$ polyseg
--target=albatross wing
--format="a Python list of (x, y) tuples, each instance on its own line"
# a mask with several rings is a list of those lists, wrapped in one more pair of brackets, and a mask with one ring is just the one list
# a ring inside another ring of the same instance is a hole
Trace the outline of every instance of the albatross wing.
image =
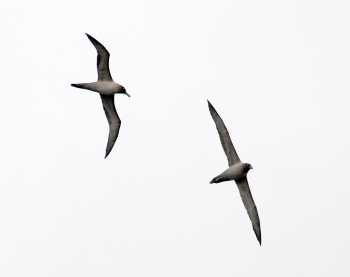
[(258, 240), (260, 245), (261, 245), (261, 235), (260, 222), (257, 209), (252, 196), (246, 176), (244, 179), (237, 183), (241, 198), (246, 209), (252, 224), (253, 228), (253, 229)]
[(240, 162), (240, 160), (236, 151), (233, 145), (228, 131), (223, 121), (215, 109), (212, 105), (208, 99), (208, 104), (210, 113), (215, 123), (220, 139), (222, 146), (227, 157), (229, 166), (230, 166), (238, 162)]
[(112, 81), (112, 79), (109, 68), (109, 57), (110, 55), (106, 48), (98, 41), (94, 38), (88, 34), (86, 33), (87, 36), (96, 49), (98, 54), (97, 57), (97, 62), (98, 80), (101, 81)]
[(109, 135), (106, 150), (105, 158), (108, 156), (112, 149), (118, 136), (121, 123), (121, 121), (119, 117), (115, 108), (114, 101), (114, 95), (104, 95), (100, 94), (100, 98), (101, 97), (104, 110), (109, 124)]

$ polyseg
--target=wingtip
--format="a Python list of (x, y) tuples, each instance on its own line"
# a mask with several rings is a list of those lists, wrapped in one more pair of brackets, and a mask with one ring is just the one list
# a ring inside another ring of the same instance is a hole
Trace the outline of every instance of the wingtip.
[(261, 237), (261, 232), (260, 227), (257, 229), (256, 230), (253, 226), (254, 232), (255, 234), (260, 246), (261, 246), (262, 242)]
[(97, 40), (89, 34), (87, 33), (85, 33), (85, 34), (91, 42), (95, 40)]
[(208, 99), (207, 101), (210, 112), (215, 111), (216, 111), (214, 107)]
[(260, 247), (262, 243), (261, 241), (261, 237), (259, 237), (258, 240)]
[(105, 154), (105, 158), (104, 156), (105, 160), (109, 155), (111, 152), (113, 148), (114, 147), (110, 148), (107, 148)]

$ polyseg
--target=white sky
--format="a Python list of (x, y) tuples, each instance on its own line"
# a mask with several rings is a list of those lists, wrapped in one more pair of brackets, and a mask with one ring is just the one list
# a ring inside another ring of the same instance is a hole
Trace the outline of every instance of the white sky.
[[(350, 70), (349, 1), (202, 1), (132, 1), (81, 1), (6, 1), (1, 5), (0, 16), (1, 34), (0, 71), (2, 79), (0, 106), (1, 143), (0, 148), (0, 276), (66, 277), (123, 276), (177, 277), (282, 276), (349, 276), (349, 188), (348, 165), (350, 146), (349, 118)], [(255, 167), (249, 174), (249, 181), (260, 215), (262, 231), (262, 248), (258, 244), (234, 183), (208, 184), (211, 179), (226, 168), (227, 162), (205, 100), (209, 98), (226, 123), (241, 158)], [(116, 104), (122, 123), (119, 138), (108, 160), (103, 159), (108, 133), (108, 126), (98, 94), (69, 87), (70, 83), (96, 80), (96, 51), (85, 36), (87, 31), (105, 45), (111, 54), (111, 71), (114, 79), (124, 85), (132, 97), (116, 96)]]

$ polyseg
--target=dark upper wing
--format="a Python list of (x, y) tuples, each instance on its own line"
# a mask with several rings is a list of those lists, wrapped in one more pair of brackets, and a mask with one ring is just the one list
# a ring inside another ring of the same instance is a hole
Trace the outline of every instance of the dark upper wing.
[(230, 138), (230, 136), (227, 130), (223, 121), (215, 109), (209, 101), (208, 100), (208, 104), (210, 112), (210, 113), (215, 123), (220, 139), (222, 146), (227, 157), (229, 166), (230, 166), (238, 162), (240, 162), (240, 160), (237, 154)]
[(98, 80), (103, 81), (103, 80), (107, 81), (111, 81), (112, 79), (109, 68), (109, 57), (110, 55), (106, 48), (99, 42), (94, 38), (88, 34), (86, 33), (87, 36), (92, 43), (95, 47), (97, 51), (98, 55), (97, 56), (97, 62)]
[(116, 111), (114, 103), (114, 95), (104, 95), (100, 94), (100, 98), (101, 97), (104, 110), (109, 124), (109, 135), (106, 150), (105, 158), (108, 156), (112, 149), (118, 136), (121, 123), (121, 121)]
[(253, 227), (256, 236), (260, 244), (261, 244), (261, 235), (260, 222), (257, 209), (254, 202), (249, 186), (246, 176), (244, 179), (237, 183), (241, 198), (247, 211)]

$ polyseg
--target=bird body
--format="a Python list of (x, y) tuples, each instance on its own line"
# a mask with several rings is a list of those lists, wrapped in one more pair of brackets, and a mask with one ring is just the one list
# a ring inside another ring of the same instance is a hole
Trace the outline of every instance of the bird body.
[(123, 91), (125, 91), (124, 87), (113, 81), (99, 81), (95, 82), (85, 83), (76, 84), (72, 84), (72, 86), (96, 92), (105, 95), (113, 95), (119, 93), (126, 93)]
[(104, 111), (108, 121), (109, 127), (109, 133), (105, 156), (105, 158), (108, 156), (112, 149), (118, 136), (120, 127), (121, 125), (121, 121), (115, 108), (114, 101), (114, 94), (125, 94), (130, 97), (123, 86), (113, 81), (112, 77), (109, 70), (109, 59), (110, 55), (106, 48), (99, 42), (94, 38), (88, 34), (86, 34), (89, 39), (96, 49), (97, 53), (97, 65), (98, 81), (94, 82), (86, 83), (71, 84), (71, 86), (82, 89), (93, 91), (99, 93), (102, 101)]
[(261, 236), (260, 221), (257, 209), (250, 190), (249, 185), (247, 178), (247, 173), (253, 167), (248, 163), (242, 163), (234, 147), (232, 142), (228, 131), (223, 121), (215, 109), (208, 100), (209, 110), (218, 131), (221, 143), (228, 160), (229, 168), (219, 175), (212, 179), (210, 183), (218, 183), (226, 181), (234, 180), (236, 183), (239, 190), (242, 201), (245, 207), (252, 224), (253, 229), (258, 240), (261, 245)]
[(245, 178), (249, 170), (252, 168), (250, 164), (246, 163), (239, 162), (232, 165), (219, 175), (214, 178), (210, 183), (220, 183), (220, 182), (233, 180), (237, 182), (238, 182), (244, 178)]

